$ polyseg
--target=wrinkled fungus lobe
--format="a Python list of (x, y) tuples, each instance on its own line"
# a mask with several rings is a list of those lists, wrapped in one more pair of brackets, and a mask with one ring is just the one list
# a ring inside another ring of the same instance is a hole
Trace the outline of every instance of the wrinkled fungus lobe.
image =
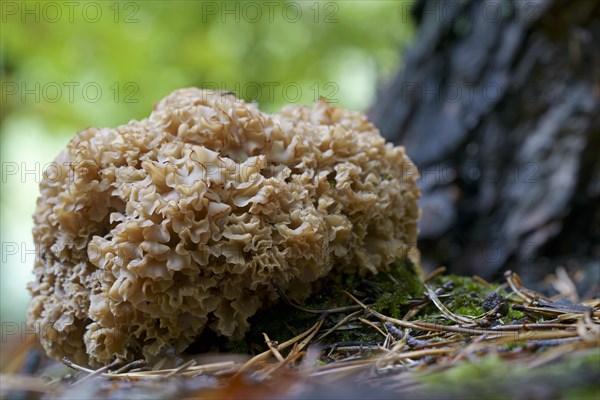
[(313, 106), (287, 106), (272, 116), (232, 95), (190, 88), (178, 90), (158, 103), (149, 118), (112, 129), (91, 128), (78, 133), (57, 158), (55, 171), (41, 183), (33, 234), (39, 253), (35, 268), (35, 281), (28, 286), (33, 297), (27, 320), (38, 330), (47, 354), (93, 365), (107, 364), (116, 358), (153, 357), (183, 352), (206, 328), (229, 338), (239, 338), (249, 329), (248, 318), (278, 298), (275, 283), (292, 299), (300, 300), (309, 295), (314, 282), (332, 273), (367, 274), (385, 270), (389, 264), (410, 253), (416, 243), (419, 193), (415, 183), (418, 173), (402, 148), (387, 143), (363, 114), (336, 108), (322, 101)]

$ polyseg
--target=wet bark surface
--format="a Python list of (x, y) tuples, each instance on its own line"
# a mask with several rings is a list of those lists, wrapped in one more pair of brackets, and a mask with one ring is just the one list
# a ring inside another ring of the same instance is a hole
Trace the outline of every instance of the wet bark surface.
[(447, 265), (455, 272), (474, 273), (487, 277), (497, 277), (504, 268), (512, 268), (531, 278), (544, 275), (559, 265), (579, 267), (597, 283), (600, 266), (600, 44), (600, 3), (595, 1), (416, 1), (413, 11), (418, 27), (417, 39), (404, 56), (405, 64), (395, 78), (381, 89), (377, 102), (370, 112), (370, 117), (389, 140), (403, 145), (420, 170), (423, 214), (421, 223), (420, 244), (425, 266)]

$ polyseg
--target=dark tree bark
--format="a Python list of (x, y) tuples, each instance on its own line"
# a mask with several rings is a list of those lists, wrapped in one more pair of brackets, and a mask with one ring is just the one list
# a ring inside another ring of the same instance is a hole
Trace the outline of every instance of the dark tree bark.
[(578, 262), (600, 271), (600, 46), (600, 2), (592, 0), (563, 1), (559, 0), (463, 1), (417, 1), (413, 10), (418, 26), (417, 40), (405, 55), (405, 65), (392, 82), (382, 89), (370, 116), (388, 139), (403, 145), (420, 170), (423, 214), (421, 223), (420, 246), (426, 266), (448, 265), (454, 271), (492, 277), (508, 267), (531, 277), (551, 271), (561, 263)]

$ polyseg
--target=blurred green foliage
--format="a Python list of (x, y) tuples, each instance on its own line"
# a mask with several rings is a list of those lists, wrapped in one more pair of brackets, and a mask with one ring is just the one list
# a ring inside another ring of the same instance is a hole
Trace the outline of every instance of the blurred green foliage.
[[(84, 2), (73, 2), (79, 6), (60, 7), (61, 18), (55, 18), (54, 2), (16, 2), (18, 9), (2, 16), (6, 21), (2, 28), (2, 81), (26, 85), (16, 95), (6, 95), (8, 112), (34, 112), (53, 128), (69, 125), (78, 129), (90, 125), (114, 125), (147, 115), (152, 104), (176, 88), (184, 86), (216, 87), (233, 90), (273, 111), (288, 100), (307, 102), (315, 101), (315, 94), (327, 96), (347, 107), (363, 109), (372, 101), (378, 78), (388, 77), (398, 65), (400, 50), (410, 40), (412, 27), (407, 21), (408, 3), (396, 0), (324, 2), (308, 1), (301, 2), (207, 1), (91, 2), (95, 8)], [(40, 84), (41, 100), (36, 102), (33, 94), (25, 94), (25, 90), (34, 90), (36, 84)], [(102, 92), (99, 97), (90, 83), (98, 84)], [(63, 95), (55, 96), (55, 82), (61, 89)], [(301, 95), (296, 97), (295, 83), (301, 87)], [(75, 94), (69, 99), (69, 82)], [(289, 88), (287, 97), (284, 91), (285, 84)], [(88, 83), (88, 97), (83, 93)]]
[(247, 100), (257, 100), (263, 109), (274, 111), (286, 102), (309, 103), (321, 96), (348, 108), (365, 110), (373, 101), (378, 83), (386, 80), (399, 67), (401, 50), (411, 40), (413, 28), (409, 14), (410, 2), (397, 0), (339, 1), (308, 1), (229, 1), (90, 1), (55, 2), (29, 1), (3, 1), (1, 5), (0, 65), (2, 89), (1, 136), (2, 179), (1, 212), (2, 242), (17, 244), (17, 252), (3, 250), (0, 279), (2, 320), (23, 321), (27, 296), (24, 287), (30, 276), (34, 258), (26, 252), (34, 248), (31, 238), (31, 218), (44, 168), (76, 132), (88, 126), (114, 126), (147, 116), (155, 102), (176, 88), (190, 86), (232, 90)]

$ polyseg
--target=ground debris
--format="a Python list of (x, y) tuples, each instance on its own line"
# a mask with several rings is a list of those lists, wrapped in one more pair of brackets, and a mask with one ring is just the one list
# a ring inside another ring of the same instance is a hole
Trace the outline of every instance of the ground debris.
[(496, 292), (489, 292), (485, 297), (482, 303), (482, 308), (487, 312), (495, 312), (501, 315), (506, 315), (508, 311), (508, 303), (506, 299), (502, 296)]
[(293, 309), (306, 315), (311, 324), (287, 340), (269, 332), (260, 332), (262, 341), (252, 344), (262, 350), (254, 355), (202, 354), (191, 355), (171, 368), (145, 364), (145, 360), (119, 360), (95, 371), (64, 359), (64, 365), (47, 359), (32, 340), (16, 349), (11, 362), (2, 364), (0, 398), (45, 398), (49, 399), (86, 398), (262, 398), (303, 399), (319, 397), (338, 398), (393, 398), (401, 396), (415, 398), (497, 397), (506, 398), (561, 398), (580, 397), (597, 398), (600, 393), (597, 382), (600, 377), (600, 299), (583, 299), (577, 304), (566, 298), (555, 299), (526, 288), (517, 275), (508, 272), (506, 285), (494, 285), (480, 280), (439, 274), (426, 281), (422, 288), (401, 301), (390, 301), (394, 293), (388, 294), (385, 304), (395, 307), (393, 313), (404, 317), (392, 317), (382, 308), (375, 309), (374, 304), (383, 304), (372, 293), (381, 292), (381, 283), (362, 286), (378, 290), (352, 290), (339, 293), (340, 303), (320, 309), (294, 304)]

